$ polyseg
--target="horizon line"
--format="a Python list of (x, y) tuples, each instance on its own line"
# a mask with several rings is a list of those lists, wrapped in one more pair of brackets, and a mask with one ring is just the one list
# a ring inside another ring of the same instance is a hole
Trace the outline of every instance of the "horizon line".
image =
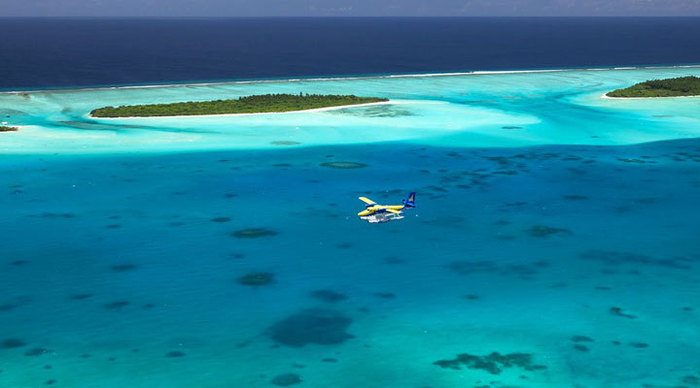
[(360, 15), (348, 16), (336, 15), (314, 16), (275, 15), (259, 16), (189, 16), (167, 15), (162, 16), (154, 15), (124, 15), (120, 16), (100, 15), (55, 15), (51, 16), (43, 15), (0, 15), (0, 19), (482, 19), (491, 18), (514, 19), (591, 19), (631, 18), (648, 19), (676, 18), (681, 19), (700, 18), (700, 14), (696, 15), (483, 15), (475, 16), (461, 15), (457, 16), (449, 15), (419, 16), (395, 16), (387, 15), (383, 16), (373, 15)]

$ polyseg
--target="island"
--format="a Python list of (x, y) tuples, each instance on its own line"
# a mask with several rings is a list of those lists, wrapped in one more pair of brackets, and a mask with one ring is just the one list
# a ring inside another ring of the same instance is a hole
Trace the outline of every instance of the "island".
[(369, 97), (360, 97), (353, 95), (335, 95), (303, 94), (274, 94), (254, 95), (231, 99), (210, 101), (184, 102), (160, 104), (122, 106), (116, 107), (111, 106), (97, 109), (90, 112), (91, 117), (104, 118), (149, 117), (211, 115), (234, 114), (269, 113), (286, 112), (325, 108), (349, 106), (374, 103), (387, 102), (387, 98)]
[(7, 126), (2, 125), (1, 127), (0, 125), (0, 132), (11, 132), (18, 131), (19, 128), (15, 127)]
[(638, 98), (661, 97), (699, 96), (700, 96), (700, 77), (692, 76), (683, 77), (657, 80), (651, 80), (639, 83), (627, 88), (615, 90), (606, 94), (607, 97), (620, 98)]

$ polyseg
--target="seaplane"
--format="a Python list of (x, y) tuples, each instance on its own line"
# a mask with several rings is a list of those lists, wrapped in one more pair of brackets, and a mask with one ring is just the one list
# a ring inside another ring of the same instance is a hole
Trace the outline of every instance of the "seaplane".
[(411, 192), (407, 199), (402, 199), (402, 205), (381, 205), (364, 196), (359, 197), (357, 198), (366, 204), (365, 209), (356, 214), (362, 219), (370, 223), (380, 223), (398, 220), (404, 218), (402, 210), (409, 208), (415, 208), (415, 192)]

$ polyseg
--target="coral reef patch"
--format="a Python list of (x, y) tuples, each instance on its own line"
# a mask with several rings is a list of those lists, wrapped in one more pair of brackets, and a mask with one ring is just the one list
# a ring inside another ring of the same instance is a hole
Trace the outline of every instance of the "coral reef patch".
[(135, 264), (131, 263), (119, 263), (121, 264), (116, 264), (111, 266), (110, 269), (115, 272), (127, 272), (132, 271), (138, 268), (139, 267)]
[(274, 236), (278, 234), (278, 232), (272, 229), (266, 228), (246, 228), (244, 229), (237, 230), (231, 233), (231, 236), (237, 238), (256, 239), (254, 238), (270, 237)]
[(288, 140), (278, 140), (270, 142), (270, 144), (278, 146), (292, 146), (301, 144), (301, 142)]
[(289, 386), (301, 383), (302, 379), (300, 375), (293, 373), (286, 373), (284, 374), (280, 374), (272, 378), (270, 382), (274, 385), (279, 386)]
[(526, 353), (517, 353), (501, 354), (498, 352), (493, 352), (487, 355), (480, 356), (463, 353), (458, 355), (453, 359), (436, 361), (432, 364), (448, 369), (460, 370), (464, 367), (471, 369), (482, 370), (494, 375), (500, 374), (504, 369), (515, 368), (515, 367), (523, 369), (527, 371), (535, 371), (547, 369), (546, 365), (534, 364), (532, 354)]
[(335, 303), (346, 300), (348, 299), (347, 295), (331, 290), (325, 289), (320, 290), (311, 291), (310, 296), (316, 299), (326, 303)]
[(0, 342), (0, 349), (13, 349), (23, 347), (27, 345), (28, 344), (24, 341), (20, 339), (14, 338), (9, 338)]
[(333, 345), (342, 343), (349, 339), (355, 338), (354, 336), (346, 332), (348, 326), (352, 323), (352, 319), (345, 315), (335, 310), (319, 308), (314, 308), (310, 309), (305, 309), (291, 315), (277, 322), (270, 327), (267, 332), (272, 340), (279, 344), (290, 347), (302, 347), (309, 344), (328, 345)]
[(615, 316), (627, 318), (631, 319), (635, 319), (637, 317), (634, 315), (626, 312), (620, 307), (618, 307), (614, 306), (616, 307), (611, 307), (609, 310), (610, 314), (614, 315)]
[(73, 294), (69, 296), (69, 299), (77, 301), (82, 300), (88, 299), (92, 297), (94, 295), (90, 293), (79, 293), (77, 294)]
[(448, 264), (447, 268), (460, 275), (468, 275), (480, 273), (495, 274), (506, 276), (510, 276), (527, 277), (537, 275), (541, 270), (550, 266), (549, 262), (545, 260), (540, 260), (528, 263), (502, 265), (492, 261), (480, 260), (475, 261), (455, 261)]
[(320, 166), (325, 167), (339, 169), (355, 169), (367, 167), (368, 165), (363, 163), (346, 161), (338, 161), (336, 162), (325, 162), (320, 164)]
[(44, 354), (52, 352), (51, 350), (45, 348), (39, 347), (35, 347), (37, 348), (32, 348), (28, 350), (23, 354), (28, 357), (35, 357), (40, 356)]
[(569, 235), (573, 233), (570, 230), (562, 228), (554, 227), (543, 225), (535, 225), (530, 228), (527, 231), (530, 236), (538, 238), (544, 238), (549, 237), (555, 235)]
[(584, 252), (579, 255), (580, 260), (591, 261), (597, 261), (609, 266), (628, 265), (643, 265), (663, 267), (675, 269), (689, 269), (693, 267), (689, 264), (693, 261), (686, 257), (677, 257), (666, 259), (658, 259), (647, 255), (627, 252), (610, 251), (602, 250), (593, 250)]
[(110, 310), (119, 310), (129, 305), (131, 303), (127, 301), (119, 300), (121, 301), (114, 301), (103, 305), (104, 308)]
[(642, 342), (631, 342), (628, 344), (632, 347), (639, 349), (641, 349), (649, 347), (649, 344)]
[(596, 341), (592, 338), (586, 336), (580, 335), (575, 335), (570, 338), (571, 341), (576, 343), (587, 342), (593, 342)]
[(415, 116), (413, 113), (405, 109), (400, 108), (396, 105), (386, 104), (384, 105), (379, 105), (364, 107), (352, 107), (328, 111), (325, 113), (334, 114), (350, 115), (358, 117), (388, 118)]
[(275, 275), (270, 272), (252, 272), (242, 276), (237, 279), (237, 282), (242, 285), (254, 287), (261, 286), (269, 285), (275, 283)]

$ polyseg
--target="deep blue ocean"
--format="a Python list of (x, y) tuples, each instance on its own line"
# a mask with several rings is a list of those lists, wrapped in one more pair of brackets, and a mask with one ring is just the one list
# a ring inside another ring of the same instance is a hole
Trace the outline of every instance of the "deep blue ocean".
[(274, 18), (260, 19), (0, 19), (0, 89), (152, 83), (320, 76), (559, 68), (582, 68), (604, 66), (671, 65), (700, 63), (700, 18), (323, 18)]

